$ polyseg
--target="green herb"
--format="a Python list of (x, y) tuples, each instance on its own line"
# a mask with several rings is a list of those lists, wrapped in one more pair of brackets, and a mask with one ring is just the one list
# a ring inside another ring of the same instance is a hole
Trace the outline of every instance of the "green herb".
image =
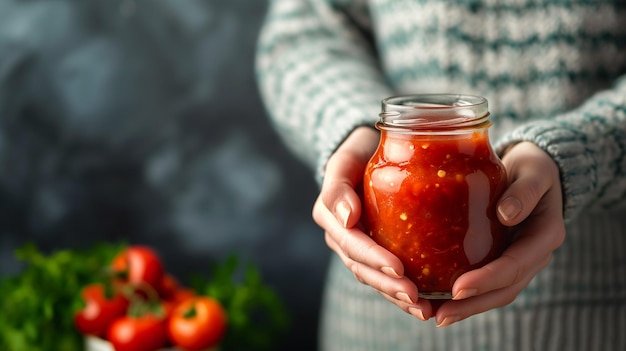
[(48, 255), (43, 254), (31, 243), (15, 251), (17, 258), (26, 263), (25, 269), (18, 275), (2, 279), (0, 283), (0, 350), (25, 351), (82, 350), (84, 341), (82, 336), (76, 330), (73, 323), (74, 312), (81, 306), (80, 291), (87, 284), (104, 280), (104, 275), (100, 274), (102, 267), (107, 266), (112, 258), (124, 246), (120, 244), (98, 244), (86, 250), (61, 250)]

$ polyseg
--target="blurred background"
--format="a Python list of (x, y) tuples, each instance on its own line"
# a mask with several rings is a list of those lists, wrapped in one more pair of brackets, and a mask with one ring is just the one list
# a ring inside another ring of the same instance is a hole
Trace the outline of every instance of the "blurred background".
[(311, 172), (290, 155), (273, 130), (258, 94), (253, 65), (255, 45), (268, 2), (260, 0), (90, 0), (0, 0), (0, 277), (16, 274), (22, 268), (12, 255), (14, 250), (30, 240), (46, 251), (62, 248), (82, 248), (100, 241), (125, 241), (150, 245), (160, 253), (168, 269), (177, 275), (207, 270), (211, 263), (235, 253), (259, 266), (263, 278), (274, 287), (289, 309), (293, 323), (283, 349), (314, 350), (319, 303), (328, 252), (321, 234), (309, 215), (317, 191)]

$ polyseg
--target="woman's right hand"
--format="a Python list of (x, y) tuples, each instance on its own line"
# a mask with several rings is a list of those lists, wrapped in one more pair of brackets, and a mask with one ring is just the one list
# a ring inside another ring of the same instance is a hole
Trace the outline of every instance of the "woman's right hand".
[(361, 186), (365, 167), (378, 146), (379, 136), (377, 131), (368, 127), (361, 127), (354, 130), (329, 159), (325, 171), (322, 187), (313, 209), (313, 219), (325, 232), (326, 243), (341, 259), (360, 282), (370, 286), (380, 293), (387, 299), (405, 311), (422, 320), (430, 318), (433, 312), (431, 304), (425, 299), (418, 300), (418, 293), (416, 285), (403, 275), (404, 268), (401, 262), (396, 256), (377, 244), (365, 233), (359, 227), (361, 212), (361, 200), (357, 192), (357, 187)]

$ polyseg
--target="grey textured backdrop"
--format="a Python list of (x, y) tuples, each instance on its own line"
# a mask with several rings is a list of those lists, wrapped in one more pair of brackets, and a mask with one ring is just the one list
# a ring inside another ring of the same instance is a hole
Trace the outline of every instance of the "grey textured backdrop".
[(260, 0), (92, 0), (0, 0), (0, 275), (16, 274), (20, 269), (11, 252), (26, 241), (34, 241), (47, 250), (66, 247), (82, 247), (96, 241), (122, 239), (154, 246), (175, 274), (205, 270), (210, 262), (235, 252), (259, 265), (266, 280), (275, 286), (288, 305), (295, 321), (285, 349), (314, 350), (318, 305), (328, 253), (321, 234), (309, 216), (316, 189), (311, 173), (288, 153), (275, 134), (260, 102), (254, 78), (253, 59), (255, 43), (267, 3)]

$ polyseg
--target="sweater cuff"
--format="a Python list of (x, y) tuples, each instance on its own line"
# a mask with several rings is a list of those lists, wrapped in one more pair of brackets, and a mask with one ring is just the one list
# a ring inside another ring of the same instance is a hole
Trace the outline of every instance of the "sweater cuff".
[(549, 154), (559, 167), (563, 198), (563, 215), (566, 222), (574, 218), (591, 199), (591, 196), (598, 188), (597, 167), (590, 151), (586, 149), (582, 140), (583, 136), (575, 130), (565, 127), (557, 122), (551, 121), (529, 123), (519, 127), (496, 142), (494, 146), (497, 153), (501, 156), (507, 148), (517, 143), (525, 141), (532, 142)]
[(349, 112), (341, 117), (339, 122), (327, 129), (323, 137), (319, 141), (322, 145), (318, 148), (320, 152), (317, 162), (315, 177), (317, 182), (321, 187), (325, 172), (325, 168), (329, 158), (347, 137), (357, 128), (363, 126), (374, 127), (378, 117), (380, 106), (376, 104), (372, 104), (370, 108), (366, 108)]

